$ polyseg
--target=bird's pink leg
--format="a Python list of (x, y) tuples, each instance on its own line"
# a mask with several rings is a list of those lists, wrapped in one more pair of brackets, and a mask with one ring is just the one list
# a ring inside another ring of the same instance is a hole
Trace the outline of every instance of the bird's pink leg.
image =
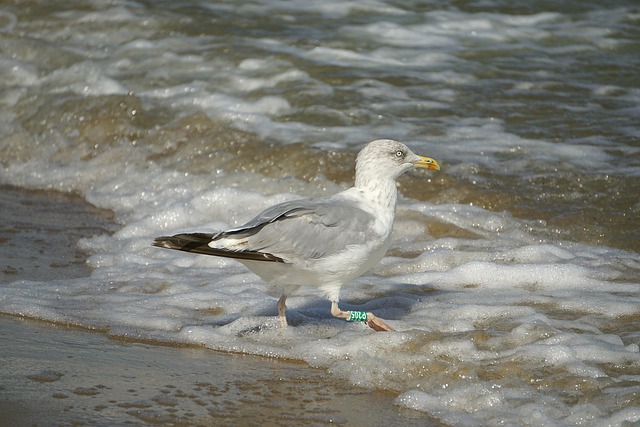
[(286, 294), (284, 294), (279, 298), (277, 306), (278, 310), (278, 319), (279, 317), (281, 327), (287, 327), (286, 310), (286, 298), (287, 298)]
[[(393, 329), (382, 320), (370, 312), (362, 313), (364, 312), (353, 312), (360, 315), (357, 320), (363, 320), (368, 326), (376, 331), (393, 331)], [(335, 317), (342, 318), (348, 320), (356, 320), (350, 311), (344, 311), (340, 310), (336, 301), (331, 301), (331, 314)]]

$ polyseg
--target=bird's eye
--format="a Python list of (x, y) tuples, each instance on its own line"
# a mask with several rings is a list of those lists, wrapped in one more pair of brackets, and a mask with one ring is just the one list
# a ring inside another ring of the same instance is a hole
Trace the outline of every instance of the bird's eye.
[(404, 152), (401, 150), (397, 150), (395, 154), (397, 158), (401, 158), (404, 157)]

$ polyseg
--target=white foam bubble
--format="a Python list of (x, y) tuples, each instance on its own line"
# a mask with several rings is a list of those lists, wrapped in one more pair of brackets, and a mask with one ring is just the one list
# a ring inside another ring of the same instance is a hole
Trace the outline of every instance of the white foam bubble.
[[(280, 1), (260, 2), (252, 4), (243, 5), (240, 10), (245, 13), (256, 14), (260, 16), (274, 13), (287, 15), (288, 14), (319, 14), (323, 17), (333, 19), (342, 18), (352, 13), (364, 12), (375, 13), (380, 13), (394, 15), (401, 15), (409, 13), (405, 10), (377, 0), (353, 1), (328, 1), (319, 3)], [(212, 5), (208, 7), (216, 8), (221, 7), (217, 5)]]
[(118, 82), (104, 73), (98, 66), (91, 62), (81, 62), (73, 65), (66, 69), (59, 69), (44, 77), (41, 82), (43, 86), (54, 93), (72, 92), (80, 95), (91, 96), (118, 94), (124, 94), (128, 91)]
[[(590, 168), (604, 172), (614, 172), (611, 168), (612, 157), (608, 154), (606, 146), (576, 143), (572, 144), (558, 144), (541, 140), (526, 139), (505, 131), (503, 125), (500, 120), (493, 118), (486, 119), (468, 118), (452, 123), (444, 142), (448, 154), (464, 162), (448, 166), (449, 169), (460, 175), (477, 177), (470, 166), (479, 165), (494, 171), (501, 171), (507, 174), (514, 174), (516, 170), (534, 173), (541, 170), (541, 166), (563, 162), (572, 163), (581, 169)], [(434, 151), (439, 151), (435, 146)]]
[[(33, 65), (19, 61), (4, 58), (0, 60), (0, 72), (4, 84), (10, 87), (31, 86), (38, 82), (38, 74), (37, 70)], [(12, 105), (16, 103), (13, 101)]]

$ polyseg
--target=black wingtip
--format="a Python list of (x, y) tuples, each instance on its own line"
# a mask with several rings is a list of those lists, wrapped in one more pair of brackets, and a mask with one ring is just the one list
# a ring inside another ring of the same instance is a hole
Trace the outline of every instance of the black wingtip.
[(152, 246), (200, 254), (245, 260), (249, 260), (267, 262), (278, 262), (283, 263), (286, 261), (281, 258), (272, 254), (263, 252), (246, 250), (242, 251), (236, 251), (220, 248), (209, 247), (209, 245), (214, 235), (205, 233), (192, 233), (188, 234), (179, 234), (172, 236), (162, 236), (154, 239)]
[(170, 249), (178, 249), (176, 246), (170, 243), (171, 236), (162, 236), (154, 239), (154, 240), (151, 244), (152, 246)]

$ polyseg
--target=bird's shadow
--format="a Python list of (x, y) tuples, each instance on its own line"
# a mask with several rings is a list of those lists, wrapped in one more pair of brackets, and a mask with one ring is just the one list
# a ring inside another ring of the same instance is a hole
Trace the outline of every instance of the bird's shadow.
[[(401, 283), (394, 284), (392, 288), (376, 294), (370, 298), (344, 299), (340, 301), (340, 308), (345, 311), (361, 311), (372, 312), (377, 316), (385, 320), (400, 321), (410, 312), (416, 304), (441, 292), (432, 286)], [(336, 323), (345, 321), (330, 315), (331, 303), (323, 298), (306, 299), (302, 304), (296, 304), (296, 297), (292, 296), (288, 301), (287, 312), (287, 319), (288, 325), (294, 327), (312, 323)], [(226, 313), (218, 315), (216, 319), (212, 319), (205, 324), (215, 327), (220, 327), (228, 325), (245, 317), (264, 318), (265, 321), (242, 330), (241, 334), (252, 333), (257, 333), (279, 327), (277, 316), (277, 298), (269, 301), (261, 307), (249, 315), (245, 313)], [(365, 284), (361, 286), (375, 286)]]

